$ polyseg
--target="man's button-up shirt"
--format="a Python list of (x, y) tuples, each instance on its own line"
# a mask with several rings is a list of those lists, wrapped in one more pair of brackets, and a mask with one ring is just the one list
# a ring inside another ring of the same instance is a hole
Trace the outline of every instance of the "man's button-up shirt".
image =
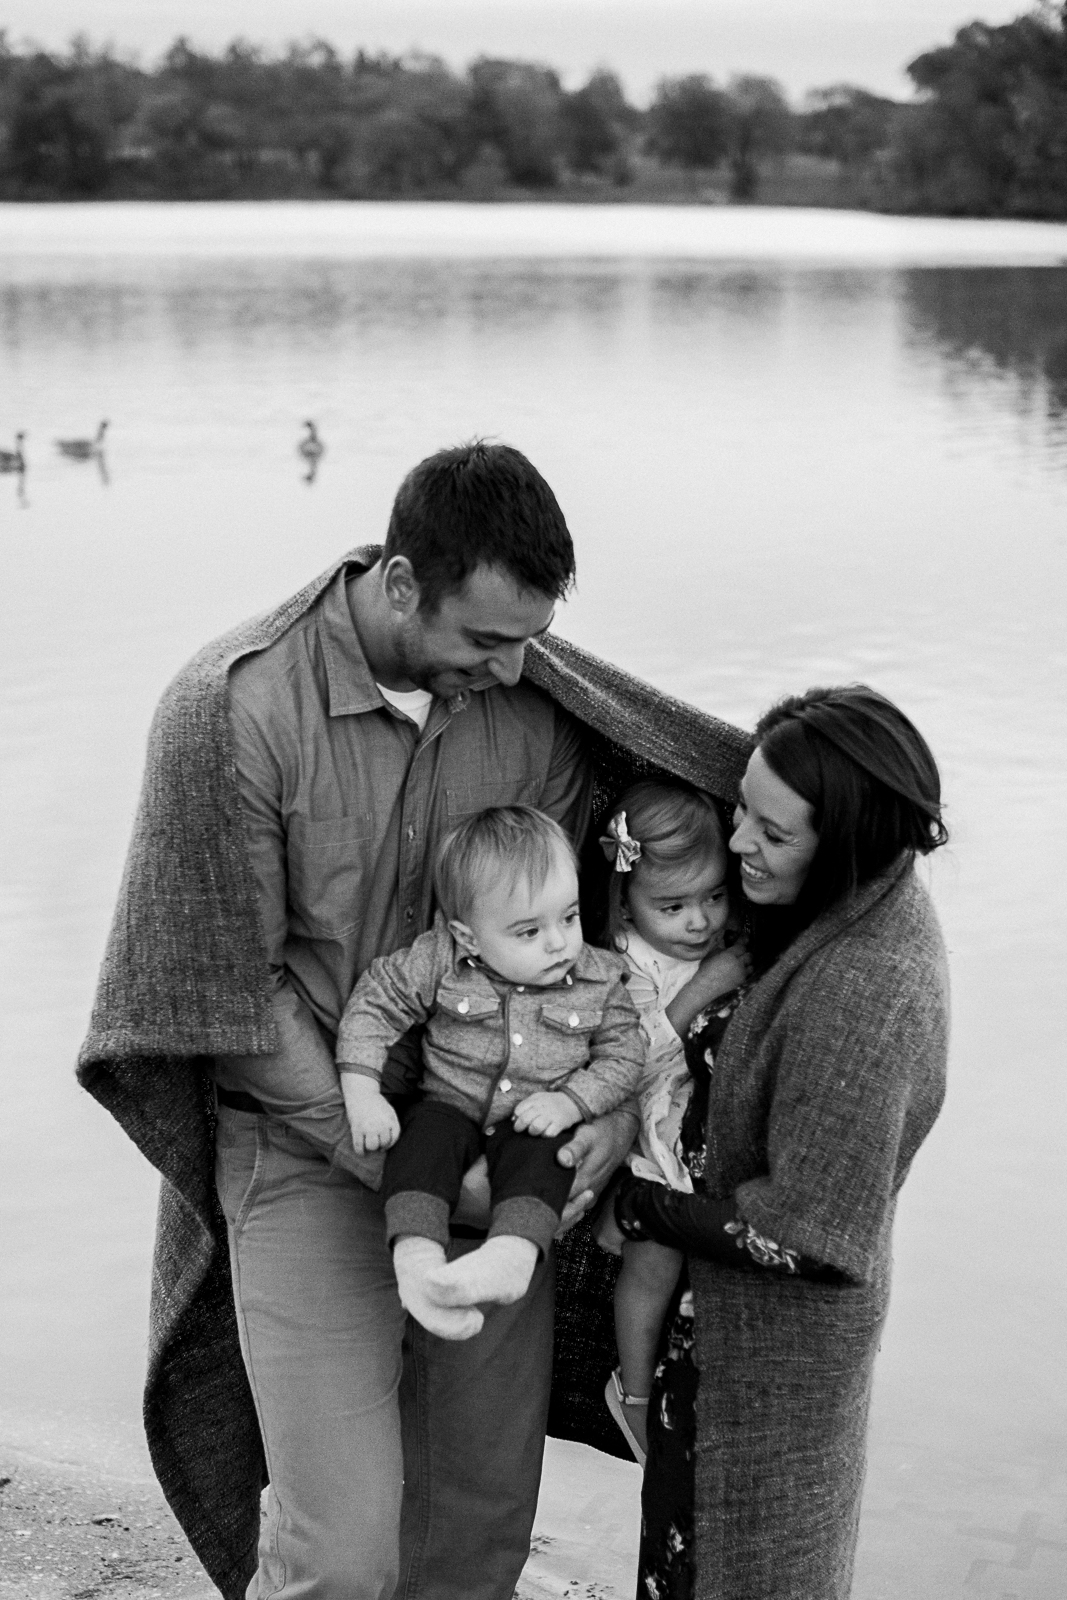
[[(434, 702), (424, 729), (388, 705), (378, 689), (359, 642), (348, 603), (348, 584), (377, 558), (376, 550), (344, 567), (317, 602), (269, 649), (239, 661), (230, 674), (231, 714), (240, 795), (270, 968), (280, 997), (276, 1010), (286, 1043), (307, 1013), (331, 1040), (355, 981), (374, 959), (411, 942), (430, 926), (433, 913), (432, 869), (436, 851), (446, 832), (463, 818), (492, 805), (525, 802), (545, 810), (577, 841), (588, 824), (592, 789), (581, 727), (540, 690), (525, 682)], [(262, 1097), (269, 1057), (219, 1061), (219, 1082)], [(300, 1101), (300, 1049), (293, 1058), (291, 1093)]]

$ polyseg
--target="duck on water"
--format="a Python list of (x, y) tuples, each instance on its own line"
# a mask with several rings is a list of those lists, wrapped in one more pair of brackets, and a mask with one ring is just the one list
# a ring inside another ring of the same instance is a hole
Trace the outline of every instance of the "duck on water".
[(67, 457), (80, 460), (88, 460), (101, 455), (106, 431), (109, 425), (107, 419), (100, 422), (95, 436), (91, 438), (57, 439), (55, 443), (58, 450)]
[(25, 435), (24, 431), (18, 431), (14, 439), (15, 450), (0, 449), (0, 472), (7, 473), (17, 472), (22, 474), (25, 470), (25, 459), (22, 448)]

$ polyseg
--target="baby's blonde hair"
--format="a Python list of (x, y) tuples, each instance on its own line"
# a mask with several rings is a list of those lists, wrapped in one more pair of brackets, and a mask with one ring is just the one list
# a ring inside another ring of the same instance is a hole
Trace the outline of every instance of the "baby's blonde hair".
[(646, 864), (654, 869), (696, 866), (719, 853), (726, 859), (725, 837), (715, 801), (710, 794), (680, 780), (649, 780), (633, 783), (610, 809), (612, 819), (624, 812), (629, 837), (640, 845), (640, 855), (629, 872), (611, 871), (608, 893), (607, 932), (610, 942), (624, 932), (628, 888), (634, 874)]
[(577, 869), (577, 859), (571, 840), (555, 821), (532, 806), (518, 804), (489, 808), (464, 820), (449, 832), (440, 846), (435, 864), (434, 883), (437, 900), (447, 919), (467, 922), (475, 899), (487, 884), (505, 876), (511, 887), (524, 879), (534, 893), (542, 887), (562, 851)]

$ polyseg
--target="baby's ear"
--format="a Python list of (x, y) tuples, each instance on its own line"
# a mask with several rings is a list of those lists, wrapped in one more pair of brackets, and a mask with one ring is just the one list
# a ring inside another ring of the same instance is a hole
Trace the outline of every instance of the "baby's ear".
[(457, 919), (451, 919), (448, 924), (449, 930), (459, 945), (468, 955), (476, 957), (480, 954), (477, 939), (469, 926)]

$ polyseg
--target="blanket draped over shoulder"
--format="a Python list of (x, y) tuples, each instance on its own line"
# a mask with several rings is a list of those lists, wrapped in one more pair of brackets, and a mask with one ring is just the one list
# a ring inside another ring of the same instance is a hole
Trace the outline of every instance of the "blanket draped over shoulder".
[[(323, 593), (342, 561), (273, 611), (241, 625), (204, 648), (167, 689), (152, 724), (141, 798), (88, 1033), (77, 1064), (80, 1083), (112, 1113), (162, 1176), (153, 1276), (144, 1420), (152, 1459), (163, 1490), (203, 1564), (227, 1600), (240, 1600), (255, 1564), (264, 1463), (255, 1412), (240, 1356), (223, 1222), (214, 1189), (214, 1106), (209, 1064), (215, 1054), (261, 1054), (275, 1049), (267, 963), (241, 815), (228, 713), (228, 673), (237, 660), (273, 644)], [(621, 788), (638, 775), (659, 771), (690, 780), (727, 802), (732, 799), (752, 745), (748, 734), (663, 694), (565, 641), (549, 637), (527, 649), (525, 675), (585, 726), (596, 778), (595, 823)], [(608, 1259), (576, 1228), (561, 1248), (551, 1432), (620, 1453), (600, 1395), (613, 1357)], [(363, 547), (344, 560), (374, 561), (379, 551)]]

